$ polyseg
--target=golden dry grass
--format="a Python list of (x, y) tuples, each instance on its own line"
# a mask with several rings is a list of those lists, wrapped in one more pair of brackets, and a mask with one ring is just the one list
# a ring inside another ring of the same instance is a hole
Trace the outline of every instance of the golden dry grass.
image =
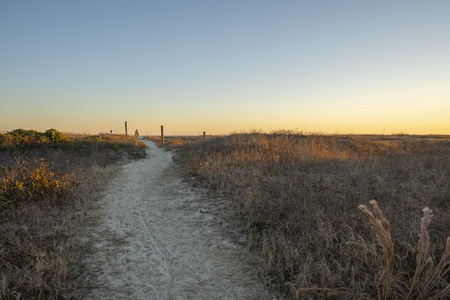
[(395, 253), (393, 244), (390, 233), (389, 221), (384, 216), (375, 199), (370, 202), (375, 215), (368, 209), (366, 205), (360, 205), (359, 208), (369, 218), (369, 222), (375, 231), (379, 245), (382, 246), (385, 265), (382, 269), (380, 281), (382, 282), (378, 290), (378, 299), (444, 299), (450, 297), (450, 284), (447, 279), (450, 268), (450, 237), (447, 238), (445, 249), (440, 259), (436, 262), (433, 256), (430, 255), (430, 239), (428, 231), (433, 215), (433, 211), (426, 206), (423, 210), (423, 216), (421, 219), (417, 245), (411, 250), (415, 256), (415, 267), (414, 271), (410, 270), (412, 275), (407, 277), (401, 268), (402, 262)]
[[(435, 138), (399, 136), (305, 135), (294, 132), (275, 132), (270, 134), (251, 132), (221, 137), (189, 144), (177, 150), (177, 161), (188, 179), (194, 177), (199, 183), (229, 198), (236, 219), (246, 231), (249, 247), (262, 256), (261, 270), (271, 286), (283, 290), (294, 298), (309, 299), (321, 299), (329, 297), (333, 299), (421, 299), (418, 290), (431, 295), (447, 295), (449, 280), (446, 240), (450, 233), (450, 141), (444, 137)], [(426, 230), (428, 239), (419, 241), (421, 248), (428, 249), (425, 256), (436, 262), (430, 270), (441, 270), (437, 272), (421, 271), (422, 261), (416, 261), (417, 236), (426, 237), (420, 229), (420, 213), (425, 206), (431, 208), (436, 216)], [(369, 224), (357, 207), (368, 199), (376, 199), (377, 203)], [(414, 276), (424, 285), (423, 290), (414, 287), (417, 291), (404, 288), (414, 286)], [(429, 281), (423, 279), (423, 274), (434, 274)], [(371, 227), (377, 229), (374, 239)]]
[[(203, 136), (165, 136), (164, 141), (164, 146), (162, 143), (161, 137), (159, 136), (146, 136), (146, 140), (154, 141), (156, 145), (160, 147), (164, 147), (172, 149), (176, 149), (186, 145), (194, 143), (203, 140)], [(212, 136), (207, 136), (208, 139), (212, 138)]]

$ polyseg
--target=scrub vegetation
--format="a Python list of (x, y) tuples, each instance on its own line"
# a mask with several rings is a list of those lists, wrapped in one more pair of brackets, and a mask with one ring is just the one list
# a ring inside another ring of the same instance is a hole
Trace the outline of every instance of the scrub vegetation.
[(259, 132), (243, 133), (192, 142), (184, 141), (183, 146), (177, 148), (177, 162), (188, 179), (228, 198), (238, 224), (246, 231), (248, 247), (261, 256), (260, 268), (269, 285), (285, 292), (293, 298), (306, 299), (444, 299), (450, 297), (450, 141), (448, 137), (410, 136), (305, 135), (300, 132), (279, 131), (268, 134)]
[(83, 269), (83, 265), (79, 263), (81, 254), (84, 249), (82, 244), (77, 241), (77, 234), (87, 218), (86, 212), (91, 207), (105, 181), (120, 167), (117, 163), (127, 158), (137, 158), (145, 156), (145, 145), (131, 138), (126, 140), (124, 136), (100, 135), (96, 136), (66, 135), (53, 129), (42, 132), (18, 129), (0, 135), (0, 299), (67, 299), (69, 294), (76, 298), (82, 282), (78, 277)]

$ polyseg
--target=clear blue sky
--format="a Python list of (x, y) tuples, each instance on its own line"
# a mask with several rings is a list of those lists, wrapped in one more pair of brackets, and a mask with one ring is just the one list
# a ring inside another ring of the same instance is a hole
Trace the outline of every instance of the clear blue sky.
[(224, 133), (254, 129), (268, 131), (280, 129), (333, 133), (450, 133), (450, 1), (194, 1), (2, 1), (0, 5), (0, 132), (19, 128), (43, 130), (54, 128), (62, 131), (95, 133), (112, 131), (122, 133), (124, 120), (128, 121), (129, 130), (139, 129), (141, 133), (158, 134), (160, 124), (171, 134)]

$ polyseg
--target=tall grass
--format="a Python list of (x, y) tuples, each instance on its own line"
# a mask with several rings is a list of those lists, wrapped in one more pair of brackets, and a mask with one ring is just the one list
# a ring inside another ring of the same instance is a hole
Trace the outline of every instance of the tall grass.
[[(328, 296), (343, 299), (351, 298), (364, 299), (392, 299), (395, 290), (395, 297), (400, 295), (398, 287), (402, 281), (409, 284), (416, 273), (417, 262), (413, 251), (420, 222), (418, 213), (425, 207), (430, 207), (437, 216), (427, 229), (430, 234), (428, 256), (434, 259), (441, 257), (446, 250), (445, 242), (450, 232), (450, 146), (449, 140), (408, 139), (403, 137), (337, 136), (313, 135), (308, 136), (294, 132), (276, 132), (269, 134), (253, 132), (232, 135), (190, 144), (179, 149), (177, 159), (187, 178), (195, 177), (198, 182), (227, 197), (238, 221), (246, 232), (249, 247), (260, 254), (262, 258), (261, 270), (273, 287), (284, 291), (294, 297), (305, 299), (320, 299)], [(389, 232), (390, 236), (383, 235), (384, 240), (371, 239), (371, 226), (358, 211), (357, 206), (368, 199), (375, 199), (384, 210), (383, 214), (375, 208), (375, 216), (381, 223), (379, 228)], [(430, 287), (429, 295), (437, 295), (444, 290), (449, 281), (448, 269), (444, 268), (437, 285)], [(379, 246), (387, 255), (380, 255)], [(391, 260), (394, 256), (402, 260)]]
[(62, 299), (71, 297), (77, 299), (82, 298), (83, 282), (79, 277), (83, 270), (83, 266), (80, 262), (80, 257), (85, 247), (77, 241), (77, 236), (87, 218), (89, 210), (106, 180), (116, 172), (119, 165), (114, 163), (126, 157), (142, 157), (145, 152), (142, 145), (137, 145), (136, 141), (123, 138), (77, 137), (68, 137), (54, 130), (50, 130), (42, 133), (32, 130), (15, 130), (0, 136), (0, 299)]
[(416, 258), (414, 271), (411, 276), (403, 271), (402, 267), (403, 262), (401, 258), (396, 257), (393, 244), (390, 233), (389, 221), (384, 217), (382, 212), (375, 200), (371, 200), (370, 203), (375, 213), (375, 215), (368, 209), (366, 205), (360, 205), (359, 208), (369, 218), (369, 222), (375, 231), (379, 245), (382, 247), (385, 264), (381, 269), (382, 271), (380, 280), (382, 283), (379, 288), (378, 299), (441, 299), (450, 298), (450, 283), (448, 280), (448, 274), (450, 270), (450, 236), (446, 241), (445, 249), (440, 260), (436, 263), (434, 257), (430, 255), (430, 240), (428, 230), (434, 212), (426, 206), (423, 210), (423, 217), (421, 218), (420, 227), (418, 234), (418, 241), (416, 247), (411, 249)]

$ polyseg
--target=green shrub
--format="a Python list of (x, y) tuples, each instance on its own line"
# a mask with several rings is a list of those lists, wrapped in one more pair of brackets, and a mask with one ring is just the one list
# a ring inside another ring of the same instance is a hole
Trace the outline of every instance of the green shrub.
[(102, 137), (99, 135), (93, 135), (86, 138), (87, 141), (96, 142), (102, 142)]
[(54, 144), (69, 141), (69, 139), (62, 133), (54, 129), (50, 129), (44, 132), (39, 132), (35, 130), (16, 129), (9, 132), (0, 135), (0, 143), (3, 147), (8, 146), (31, 146), (44, 145), (50, 143)]
[(107, 142), (109, 148), (115, 151), (118, 151), (119, 149), (118, 143), (117, 145), (115, 142)]
[(48, 129), (44, 134), (51, 142), (56, 143), (65, 142), (69, 140), (65, 135), (58, 131), (54, 129)]
[(18, 204), (22, 202), (48, 200), (58, 200), (68, 195), (69, 190), (78, 185), (74, 174), (66, 174), (59, 172), (50, 170), (44, 159), (41, 159), (38, 165), (35, 163), (30, 163), (26, 161), (18, 161), (11, 167), (7, 168), (3, 167), (3, 171), (0, 177), (0, 196), (2, 207)]
[(39, 132), (35, 130), (16, 129), (8, 133), (13, 136), (13, 139), (12, 144), (17, 145), (33, 145), (40, 144), (46, 142), (46, 139), (44, 133)]

